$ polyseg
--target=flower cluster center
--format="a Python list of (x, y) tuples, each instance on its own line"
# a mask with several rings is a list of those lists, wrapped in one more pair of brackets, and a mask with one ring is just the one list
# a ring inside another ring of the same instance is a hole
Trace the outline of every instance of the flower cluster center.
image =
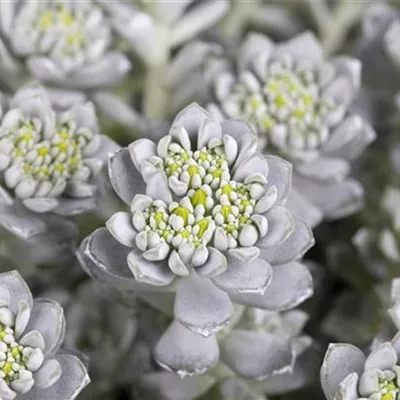
[(90, 131), (86, 129), (75, 131), (73, 125), (66, 123), (58, 126), (57, 131), (49, 138), (43, 138), (41, 122), (35, 119), (28, 119), (30, 120), (21, 121), (19, 125), (9, 131), (2, 132), (0, 139), (0, 152), (10, 159), (7, 166), (18, 165), (23, 171), (24, 175), (31, 177), (38, 182), (50, 181), (54, 183), (60, 179), (67, 180), (73, 177), (75, 173), (82, 165), (82, 153), (89, 141), (92, 139), (93, 135)]
[(271, 61), (265, 73), (265, 79), (260, 85), (258, 90), (250, 90), (240, 82), (235, 86), (233, 99), (237, 103), (239, 116), (247, 120), (254, 125), (257, 130), (268, 137), (273, 136), (273, 143), (279, 147), (287, 147), (296, 149), (311, 148), (317, 148), (326, 140), (328, 131), (325, 120), (327, 116), (334, 108), (334, 103), (330, 97), (322, 95), (318, 82), (318, 75), (316, 70), (309, 66), (297, 66), (289, 56)]
[(53, 42), (53, 46), (57, 47), (64, 55), (73, 57), (79, 54), (87, 45), (88, 40), (87, 39), (84, 26), (85, 20), (83, 15), (70, 7), (67, 7), (63, 4), (55, 2), (55, 4), (46, 4), (44, 8), (41, 10), (34, 23), (43, 38), (50, 35), (55, 34), (57, 35), (57, 42)]
[(230, 181), (217, 190), (216, 195), (219, 203), (213, 208), (212, 213), (218, 226), (221, 226), (232, 239), (237, 240), (239, 234), (245, 224), (252, 224), (251, 217), (257, 200), (253, 198), (250, 192), (251, 185), (247, 185), (234, 181)]
[(17, 379), (32, 379), (33, 376), (31, 371), (28, 366), (29, 362), (28, 361), (30, 356), (34, 350), (32, 347), (20, 345), (16, 340), (14, 334), (14, 329), (0, 322), (0, 378), (4, 380), (9, 385)]
[(169, 177), (175, 176), (180, 180), (188, 184), (189, 188), (198, 188), (204, 183), (214, 188), (218, 187), (222, 180), (230, 180), (229, 167), (222, 147), (217, 142), (214, 147), (210, 148), (204, 147), (199, 150), (194, 151), (187, 151), (180, 145), (176, 143), (169, 144), (167, 155), (164, 160), (164, 167), (165, 171)]
[[(161, 166), (167, 177), (170, 188), (181, 200), (168, 205), (161, 201), (156, 200), (142, 212), (135, 213), (133, 220), (135, 227), (140, 233), (137, 237), (136, 243), (138, 248), (144, 251), (158, 246), (162, 243), (166, 243), (170, 249), (179, 249), (182, 245), (190, 243), (194, 248), (206, 246), (213, 238), (221, 244), (220, 248), (236, 248), (239, 244), (243, 246), (252, 246), (259, 236), (265, 235), (265, 229), (259, 230), (254, 218), (256, 202), (265, 194), (264, 184), (256, 182), (247, 183), (239, 182), (231, 179), (231, 172), (223, 139), (211, 139), (207, 145), (196, 151), (186, 150), (183, 145), (175, 142), (169, 143), (165, 152), (160, 151), (160, 155), (153, 160), (154, 165)], [(252, 236), (250, 240), (240, 240), (240, 233), (249, 226), (251, 231), (246, 233), (245, 237)]]
[(144, 230), (147, 234), (148, 247), (154, 247), (161, 242), (167, 243), (174, 248), (178, 248), (184, 243), (190, 243), (195, 247), (205, 245), (210, 241), (214, 226), (213, 222), (210, 217), (206, 217), (199, 213), (195, 214), (192, 206), (188, 203), (184, 204), (187, 199), (181, 204), (173, 203), (167, 208), (165, 204), (156, 201), (142, 213), (147, 223)]
[(379, 381), (379, 392), (378, 392), (381, 396), (381, 400), (396, 400), (398, 397), (400, 391), (397, 382), (397, 376), (394, 372), (390, 371), (386, 371), (385, 378), (381, 378)]

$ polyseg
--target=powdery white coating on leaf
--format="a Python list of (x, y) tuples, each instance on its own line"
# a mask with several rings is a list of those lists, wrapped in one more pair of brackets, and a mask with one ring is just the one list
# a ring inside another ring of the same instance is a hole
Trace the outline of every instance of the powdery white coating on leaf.
[(221, 342), (221, 360), (241, 375), (248, 378), (261, 380), (273, 375), (288, 372), (292, 370), (292, 357), (291, 348), (289, 342), (277, 336), (257, 332), (242, 330), (234, 330), (230, 335)]
[(163, 367), (176, 373), (182, 377), (201, 374), (212, 367), (215, 366), (219, 358), (219, 351), (215, 336), (211, 336), (206, 338), (192, 332), (183, 326), (178, 322), (173, 322), (155, 347), (154, 352), (154, 358)]
[(331, 344), (325, 356), (323, 364), (321, 368), (320, 377), (322, 388), (328, 400), (333, 400), (335, 394), (341, 382), (350, 374), (355, 372), (360, 376), (363, 370), (366, 357), (358, 348), (348, 344)]
[(209, 279), (200, 277), (193, 272), (190, 276), (179, 283), (176, 294), (176, 299), (174, 309), (175, 318), (183, 325), (205, 337), (208, 337), (227, 325), (233, 312), (233, 307), (228, 295), (213, 284)]
[(59, 354), (59, 349), (64, 339), (65, 325), (63, 310), (59, 304), (53, 301), (42, 299), (32, 300), (31, 292), (17, 271), (0, 274), (0, 282), (2, 307), (0, 309), (1, 351), (4, 356), (0, 363), (0, 392), (2, 398), (13, 398), (65, 400), (73, 400), (87, 384), (89, 380), (86, 369), (80, 360), (73, 356)]

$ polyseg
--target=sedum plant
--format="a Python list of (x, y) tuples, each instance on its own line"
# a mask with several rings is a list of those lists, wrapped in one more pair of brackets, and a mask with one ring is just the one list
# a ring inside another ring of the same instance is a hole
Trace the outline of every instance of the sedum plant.
[(120, 84), (131, 68), (131, 63), (127, 56), (120, 50), (112, 30), (111, 21), (99, 3), (93, 0), (82, 1), (66, 0), (18, 0), (1, 2), (0, 7), (0, 81), (8, 92), (13, 92), (21, 86), (21, 82), (29, 82), (33, 79), (46, 86), (55, 106), (63, 111), (90, 100), (102, 114), (118, 124), (143, 124), (139, 116), (119, 97), (109, 92)]
[(60, 350), (65, 334), (65, 321), (62, 308), (58, 303), (44, 299), (32, 300), (32, 295), (28, 287), (17, 271), (0, 274), (0, 338), (0, 397), (5, 400), (26, 400), (30, 399), (45, 400), (74, 400), (80, 392), (89, 382), (86, 368), (80, 359), (69, 351)]
[(99, 134), (96, 117), (93, 107), (90, 103), (74, 107), (65, 112), (59, 113), (55, 111), (45, 90), (39, 87), (28, 87), (20, 90), (12, 97), (4, 100), (0, 112), (0, 173), (1, 179), (0, 192), (1, 226), (23, 240), (29, 239), (31, 243), (45, 239), (50, 248), (67, 239), (71, 241), (76, 234), (76, 228), (67, 218), (96, 208), (96, 190), (100, 188), (99, 174), (110, 149), (114, 150), (117, 146), (113, 141)]
[(397, 380), (398, 380), (398, 356), (397, 352), (398, 340), (398, 335), (396, 335), (391, 342), (386, 342), (378, 346), (366, 357), (363, 352), (356, 347), (348, 344), (335, 344), (330, 346), (326, 354), (321, 370), (321, 384), (327, 399), (345, 399), (392, 400), (397, 398), (399, 391)]
[[(217, 119), (236, 118), (249, 122), (260, 138), (260, 150), (281, 156), (293, 164), (293, 189), (288, 200), (289, 208), (306, 220), (313, 227), (323, 220), (335, 220), (349, 215), (360, 209), (363, 203), (363, 189), (359, 182), (349, 177), (352, 161), (357, 158), (375, 137), (375, 132), (367, 120), (354, 110), (353, 104), (360, 88), (361, 62), (351, 57), (325, 58), (320, 44), (311, 33), (300, 34), (283, 43), (276, 44), (266, 36), (256, 33), (249, 33), (244, 39), (231, 63), (228, 52), (218, 55), (221, 51), (199, 43), (189, 44), (176, 58), (170, 69), (171, 88), (178, 103), (200, 92), (202, 103), (208, 103), (207, 107)], [(209, 56), (189, 62), (191, 51), (203, 46)], [(180, 84), (182, 75), (195, 77), (191, 90)]]
[[(346, 343), (336, 344), (330, 344), (325, 356), (320, 373), (320, 377), (322, 388), (327, 399), (388, 400), (397, 400), (400, 391), (398, 374), (400, 373), (398, 364), (399, 332), (391, 339), (387, 340), (387, 335), (394, 327), (397, 332), (399, 325), (399, 279), (390, 282), (389, 289), (385, 292), (386, 296), (386, 301), (390, 307), (387, 311), (392, 320), (392, 324), (386, 330), (382, 329), (382, 333), (378, 335), (372, 343), (370, 353), (366, 356), (361, 350), (354, 346)], [(391, 295), (387, 297), (387, 291)]]
[(25, 67), (35, 78), (48, 85), (68, 89), (88, 90), (112, 87), (121, 80), (131, 67), (127, 57), (120, 52), (111, 49), (112, 35), (110, 23), (101, 8), (93, 1), (76, 2), (68, 0), (44, 1), (32, 1), (18, 0), (0, 3), (0, 28), (2, 35), (0, 46), (2, 57), (2, 69), (14, 74), (17, 66)]
[(301, 219), (293, 216), (283, 204), (290, 188), (291, 168), (287, 162), (275, 156), (263, 156), (257, 149), (257, 139), (246, 123), (235, 121), (217, 122), (203, 109), (193, 103), (177, 115), (168, 134), (162, 137), (156, 144), (147, 139), (141, 139), (115, 153), (109, 160), (109, 171), (111, 182), (116, 192), (130, 207), (130, 212), (119, 211), (107, 221), (106, 228), (100, 228), (87, 238), (81, 246), (82, 265), (91, 276), (139, 296), (153, 297), (153, 301), (163, 302), (163, 298), (173, 296), (175, 319), (156, 346), (154, 355), (159, 364), (183, 376), (203, 373), (217, 363), (219, 355), (215, 334), (226, 326), (233, 316), (233, 302), (275, 311), (291, 309), (312, 295), (312, 280), (307, 268), (297, 261), (313, 243), (311, 231)]

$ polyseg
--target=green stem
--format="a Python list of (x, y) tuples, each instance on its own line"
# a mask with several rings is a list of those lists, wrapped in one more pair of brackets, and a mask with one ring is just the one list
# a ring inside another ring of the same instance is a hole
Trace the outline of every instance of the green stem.
[(166, 80), (167, 69), (170, 61), (171, 51), (169, 29), (167, 26), (160, 26), (157, 33), (159, 50), (157, 58), (147, 65), (145, 81), (145, 88), (143, 102), (143, 113), (146, 118), (157, 120), (163, 120), (168, 116), (169, 94)]
[(231, 9), (227, 16), (225, 16), (218, 26), (219, 31), (226, 40), (231, 41), (237, 41), (244, 35), (246, 27), (249, 22), (252, 18), (254, 14), (258, 14), (255, 10), (259, 10), (260, 2), (256, 0), (250, 3), (243, 1), (232, 2)]
[(330, 12), (328, 6), (324, 0), (316, 1), (310, 0), (306, 0), (306, 4), (311, 15), (315, 23), (320, 36), (324, 36), (328, 26), (332, 24), (332, 20)]
[(314, 20), (321, 39), (324, 50), (327, 55), (331, 55), (338, 51), (340, 47), (350, 30), (361, 18), (365, 8), (368, 6), (369, 2), (346, 0), (339, 0), (333, 12), (330, 11), (327, 5), (324, 1), (319, 1), (307, 0), (309, 11)]
[(361, 19), (364, 10), (367, 5), (363, 2), (342, 1), (342, 0), (335, 9), (334, 17), (332, 23), (328, 25), (327, 29), (323, 38), (323, 46), (327, 54), (332, 54), (337, 51), (352, 27)]
[(168, 89), (165, 84), (165, 75), (167, 66), (167, 62), (162, 62), (162, 63), (148, 67), (145, 85), (143, 110), (146, 117), (151, 119), (164, 120), (168, 113), (168, 106), (169, 96)]

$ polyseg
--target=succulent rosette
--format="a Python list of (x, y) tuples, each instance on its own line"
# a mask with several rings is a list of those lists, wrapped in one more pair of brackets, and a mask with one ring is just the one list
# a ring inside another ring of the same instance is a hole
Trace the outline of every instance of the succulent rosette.
[(108, 151), (114, 151), (118, 146), (111, 140), (99, 134), (96, 117), (93, 107), (90, 103), (77, 106), (63, 113), (55, 113), (44, 89), (35, 87), (28, 87), (18, 91), (12, 98), (7, 101), (0, 111), (0, 206), (1, 212), (0, 225), (4, 228), (20, 238), (42, 246), (50, 243), (49, 249), (53, 252), (59, 247), (64, 246), (66, 237), (71, 239), (78, 234), (75, 224), (64, 217), (77, 215), (95, 208), (99, 173), (108, 155)]
[[(381, 293), (381, 301), (385, 306), (389, 306), (387, 316), (391, 317), (391, 322), (382, 320), (381, 331), (373, 341), (368, 355), (355, 346), (345, 343), (331, 344), (326, 353), (320, 372), (321, 385), (327, 399), (384, 400), (396, 400), (400, 394), (399, 383), (399, 346), (400, 334), (398, 330), (400, 323), (399, 315), (400, 285), (399, 279), (394, 279), (389, 283), (382, 285), (376, 291)], [(393, 334), (395, 332), (393, 339), (389, 339)]]
[[(331, 344), (326, 353), (320, 372), (321, 385), (327, 399), (392, 400), (396, 400), (400, 394), (399, 383), (399, 377), (400, 371), (398, 358), (400, 334), (397, 330), (399, 326), (399, 290), (400, 284), (399, 279), (395, 279), (389, 284), (381, 287), (381, 291), (384, 295), (381, 300), (389, 305), (388, 314), (391, 318), (393, 323), (389, 326), (383, 327), (382, 331), (372, 342), (370, 354), (366, 356), (360, 349), (347, 343)], [(392, 340), (387, 340), (388, 333), (395, 328), (396, 333)]]
[(5, 400), (9, 399), (22, 400), (34, 399), (41, 400), (74, 400), (79, 393), (90, 381), (85, 367), (78, 357), (60, 349), (65, 333), (65, 321), (62, 308), (58, 303), (44, 299), (33, 300), (30, 290), (17, 271), (0, 274), (0, 360), (0, 398)]
[[(249, 32), (236, 53), (235, 62), (230, 62), (228, 56), (217, 56), (218, 50), (202, 44), (190, 44), (191, 48), (203, 46), (208, 57), (188, 62), (191, 52), (183, 49), (170, 69), (172, 86), (178, 85), (175, 91), (176, 101), (200, 94), (203, 102), (209, 102), (207, 107), (217, 119), (236, 118), (249, 122), (260, 138), (261, 150), (282, 156), (293, 164), (293, 188), (288, 200), (289, 208), (302, 217), (312, 226), (316, 226), (323, 219), (337, 219), (351, 214), (360, 209), (363, 197), (363, 188), (359, 182), (348, 177), (352, 162), (375, 137), (375, 133), (367, 120), (351, 109), (360, 87), (361, 62), (351, 57), (336, 57), (330, 60), (324, 57), (322, 48), (316, 38), (310, 33), (303, 33), (286, 42), (275, 44), (265, 35)], [(179, 86), (179, 77), (186, 74), (195, 78), (190, 88)], [(204, 86), (208, 87), (206, 95)]]
[(130, 68), (130, 63), (125, 55), (117, 51), (111, 50), (112, 34), (110, 24), (100, 6), (91, 1), (78, 2), (66, 0), (54, 1), (50, 0), (40, 1), (32, 1), (18, 0), (11, 2), (1, 2), (0, 7), (0, 27), (2, 40), (0, 44), (2, 59), (3, 69), (7, 70), (14, 69), (21, 62), (35, 78), (46, 84), (57, 87), (82, 90), (103, 88), (113, 86), (121, 80)]
[(398, 359), (398, 353), (399, 335), (396, 335), (391, 342), (386, 342), (379, 345), (366, 357), (364, 353), (356, 347), (349, 344), (331, 344), (327, 352), (321, 370), (321, 384), (327, 399), (338, 399), (395, 400), (398, 396), (399, 391), (398, 384), (398, 376), (399, 372)]
[(271, 310), (291, 309), (312, 295), (312, 282), (308, 269), (297, 261), (313, 243), (312, 232), (299, 217), (294, 217), (284, 205), (290, 186), (291, 167), (289, 163), (275, 156), (263, 156), (257, 151), (258, 142), (247, 123), (231, 120), (219, 124), (203, 109), (193, 103), (177, 115), (168, 134), (155, 143), (147, 139), (141, 139), (115, 153), (109, 160), (109, 175), (115, 191), (130, 207), (131, 212), (118, 212), (107, 221), (106, 226), (94, 232), (81, 246), (88, 259), (82, 263), (90, 275), (128, 291), (134, 291), (139, 295), (144, 292), (176, 292), (174, 311), (175, 320), (156, 346), (155, 357), (160, 364), (183, 375), (201, 373), (218, 362), (219, 352), (214, 334), (228, 324), (233, 312), (232, 301)]

